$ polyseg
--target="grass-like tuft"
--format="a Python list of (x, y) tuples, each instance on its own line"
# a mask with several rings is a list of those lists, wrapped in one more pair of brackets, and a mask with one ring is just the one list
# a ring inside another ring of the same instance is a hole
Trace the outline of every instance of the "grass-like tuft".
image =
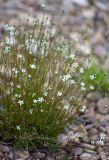
[[(90, 70), (90, 57), (87, 57), (85, 63), (80, 63), (80, 61), (76, 55), (76, 51), (74, 48), (72, 52), (70, 45), (66, 41), (61, 39), (57, 33), (53, 38), (52, 32), (53, 30), (53, 25), (50, 20), (48, 24), (41, 23), (37, 20), (34, 24), (32, 29), (28, 27), (28, 23), (25, 27), (20, 25), (17, 27), (8, 25), (4, 26), (4, 37), (0, 43), (0, 90), (1, 94), (0, 105), (2, 106), (2, 110), (0, 107), (0, 114), (2, 122), (0, 128), (2, 132), (2, 139), (5, 140), (12, 139), (14, 145), (21, 147), (27, 148), (31, 146), (33, 147), (42, 146), (49, 146), (55, 143), (57, 138), (58, 134), (62, 132), (66, 124), (71, 122), (73, 119), (75, 114), (83, 109), (85, 105), (84, 96), (88, 90), (95, 90), (95, 80), (94, 82), (95, 77), (92, 73), (93, 69)], [(99, 76), (102, 76), (101, 72)]]

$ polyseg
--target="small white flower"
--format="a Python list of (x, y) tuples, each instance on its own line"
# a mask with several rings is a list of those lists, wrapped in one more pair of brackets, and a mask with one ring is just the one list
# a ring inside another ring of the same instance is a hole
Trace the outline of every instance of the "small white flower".
[(77, 68), (79, 66), (77, 62), (76, 61), (73, 65), (74, 68)]
[(8, 24), (4, 26), (5, 31), (14, 31), (15, 29), (16, 28), (12, 25), (11, 25)]
[(101, 140), (97, 141), (97, 144), (103, 146), (104, 144), (104, 140), (100, 139)]
[(33, 102), (36, 103), (39, 101), (35, 99), (34, 98)]
[(91, 141), (91, 144), (95, 144), (95, 141)]
[(70, 82), (73, 86), (76, 82), (74, 80), (71, 80)]
[(13, 88), (14, 84), (13, 81), (12, 83), (11, 81), (10, 84)]
[(94, 75), (90, 75), (90, 79), (92, 80), (96, 78), (95, 77)]
[(80, 68), (80, 73), (84, 73), (84, 69), (82, 68)]
[(13, 36), (9, 38), (8, 36), (6, 39), (6, 44), (10, 45), (14, 45), (16, 42), (14, 37)]
[(41, 4), (41, 7), (44, 8), (45, 8), (45, 4)]
[(7, 54), (10, 52), (10, 47), (9, 46), (5, 46), (4, 53)]
[(41, 104), (44, 100), (44, 98), (42, 96), (41, 98), (35, 99), (33, 101), (34, 103), (41, 102)]
[(21, 86), (19, 85), (17, 85), (17, 88), (21, 88)]
[(31, 115), (33, 113), (33, 109), (31, 109), (29, 111)]
[(17, 68), (12, 68), (13, 73), (16, 69)]
[(23, 56), (20, 54), (17, 55), (18, 58), (22, 58)]
[(20, 73), (19, 72), (16, 68), (12, 68), (12, 71), (16, 74)]
[(23, 100), (19, 100), (18, 103), (20, 106), (24, 104), (24, 101)]
[(84, 112), (86, 110), (86, 106), (84, 104), (80, 110), (82, 112)]
[(15, 34), (15, 27), (12, 25), (11, 25), (8, 24), (4, 26), (5, 31), (8, 31), (10, 36), (14, 36)]
[(68, 110), (70, 107), (70, 105), (68, 104), (64, 106), (64, 109)]
[(17, 130), (21, 131), (20, 130), (20, 126), (18, 126), (20, 125), (16, 126)]
[(74, 60), (75, 59), (75, 55), (73, 54), (70, 55), (71, 60)]
[(44, 100), (44, 98), (42, 97), (40, 98), (38, 98), (38, 102), (41, 102), (41, 104)]
[(32, 69), (36, 69), (36, 65), (34, 64), (30, 64), (30, 66)]
[(26, 43), (25, 41), (26, 46), (29, 51), (29, 54), (32, 54), (32, 52), (35, 56), (37, 52), (37, 43), (35, 39), (26, 39)]
[(32, 97), (36, 96), (36, 93), (34, 93), (33, 92)]
[(13, 72), (16, 74), (20, 73), (19, 72), (17, 69)]
[(48, 90), (51, 90), (53, 88), (50, 86), (49, 85)]
[(41, 113), (42, 112), (45, 110), (41, 109)]
[(85, 87), (81, 87), (81, 90), (84, 91), (87, 89)]
[(90, 89), (92, 89), (93, 91), (94, 87), (93, 85), (92, 85), (90, 85)]
[(106, 136), (104, 133), (100, 133), (100, 139), (105, 139), (105, 135)]
[(70, 79), (71, 77), (71, 75), (67, 74), (68, 75), (64, 75), (61, 77), (63, 82), (64, 82)]
[(21, 94), (15, 94), (15, 98), (16, 97), (20, 98), (21, 96)]
[(20, 70), (24, 73), (27, 71), (24, 69)]
[(29, 73), (28, 77), (31, 78), (32, 77)]
[(86, 86), (84, 85), (86, 84), (82, 82), (80, 83), (82, 87)]
[(48, 94), (46, 91), (42, 94), (45, 96), (49, 95)]
[(9, 96), (10, 92), (10, 91), (9, 88), (6, 92), (6, 94), (8, 94)]
[(62, 96), (62, 92), (58, 91), (57, 96)]
[(75, 136), (79, 138), (80, 136), (81, 138), (81, 133), (80, 132), (76, 132), (75, 135)]

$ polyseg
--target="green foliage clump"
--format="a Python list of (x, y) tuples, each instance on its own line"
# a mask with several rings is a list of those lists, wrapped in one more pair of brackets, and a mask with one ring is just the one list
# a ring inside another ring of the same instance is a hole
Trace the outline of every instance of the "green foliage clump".
[[(89, 84), (89, 79), (92, 74), (93, 69), (88, 68), (90, 61), (88, 57), (85, 63), (80, 64), (78, 57), (74, 53), (67, 42), (56, 36), (54, 38), (52, 35), (53, 25), (51, 21), (49, 21), (49, 25), (42, 22), (36, 21), (32, 29), (28, 27), (28, 25), (21, 27), (22, 26), (17, 27), (8, 25), (4, 26), (4, 38), (0, 43), (0, 90), (2, 98), (0, 100), (0, 105), (3, 107), (0, 110), (0, 115), (2, 118), (2, 123), (0, 127), (2, 132), (2, 136), (4, 140), (12, 138), (14, 145), (21, 146), (28, 148), (28, 146), (34, 146), (36, 147), (40, 145), (48, 146), (54, 143), (59, 133), (63, 131), (65, 125), (73, 120), (74, 115), (84, 107), (85, 103), (83, 98), (86, 93), (90, 90), (94, 90), (95, 80), (93, 85), (92, 79)], [(101, 72), (99, 76), (102, 76)], [(96, 72), (99, 74), (99, 71)]]
[(94, 90), (99, 91), (106, 93), (109, 93), (109, 70), (107, 70), (103, 69), (100, 65), (94, 64), (92, 64), (90, 68), (85, 72), (84, 77), (84, 81), (87, 87), (89, 87), (89, 86), (91, 82), (94, 87)]

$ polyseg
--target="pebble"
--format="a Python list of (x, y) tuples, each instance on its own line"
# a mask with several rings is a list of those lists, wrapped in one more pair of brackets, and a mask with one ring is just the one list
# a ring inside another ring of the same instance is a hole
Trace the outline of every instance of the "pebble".
[(109, 98), (103, 98), (99, 100), (97, 104), (97, 108), (99, 113), (104, 115), (107, 114), (108, 114), (109, 110)]
[(69, 139), (68, 141), (68, 136), (65, 134), (61, 134), (58, 136), (58, 140), (60, 144), (64, 147), (66, 147), (64, 146), (68, 143)]
[(0, 144), (0, 152), (7, 153), (9, 153), (11, 150), (11, 148), (5, 145)]
[(98, 132), (99, 131), (95, 128), (90, 128), (89, 132), (88, 132), (90, 136), (93, 135), (97, 134)]
[(96, 102), (102, 98), (102, 94), (100, 92), (96, 91), (92, 92), (87, 94), (87, 99), (90, 101)]
[(0, 151), (0, 158), (3, 158), (4, 154)]
[(80, 147), (73, 147), (72, 152), (71, 150), (71, 154), (72, 156), (77, 155), (81, 155), (83, 151), (84, 150)]
[(95, 5), (100, 9), (104, 11), (108, 11), (109, 7), (109, 4), (107, 0), (99, 0), (97, 1), (96, 1)]
[(93, 155), (85, 152), (84, 153), (80, 155), (80, 160), (90, 160), (88, 159), (93, 160), (97, 160), (96, 156)]
[(93, 150), (95, 149), (95, 146), (90, 144), (83, 143), (82, 146), (82, 147), (86, 149)]
[(100, 156), (101, 160), (107, 160), (105, 153), (100, 146), (98, 149), (98, 152)]
[(98, 130), (95, 128), (90, 128), (90, 130), (88, 132), (90, 141), (97, 141), (98, 137)]
[(93, 135), (89, 137), (90, 141), (92, 141), (96, 142), (98, 139), (98, 135), (96, 134), (97, 135)]
[(44, 153), (38, 152), (34, 152), (36, 153), (32, 153), (30, 154), (32, 158), (37, 159), (42, 159), (46, 157), (46, 154)]
[(79, 139), (77, 135), (76, 134), (75, 135), (73, 131), (69, 131), (68, 136), (69, 141), (72, 141), (70, 140), (77, 142), (79, 141)]
[(95, 49), (95, 53), (97, 57), (101, 59), (105, 59), (107, 55), (107, 52), (104, 46), (105, 45), (99, 45), (101, 44), (97, 45), (96, 45)]
[(84, 152), (86, 152), (90, 154), (95, 155), (96, 153), (96, 151), (93, 151), (88, 149), (84, 149)]
[(19, 159), (23, 159), (24, 160), (28, 158), (29, 156), (29, 152), (27, 151), (16, 150), (14, 151), (13, 152), (13, 158), (14, 160)]
[(89, 3), (88, 5), (88, 0), (81, 0), (83, 1), (79, 0), (72, 0), (72, 3), (79, 5), (83, 7), (88, 7)]

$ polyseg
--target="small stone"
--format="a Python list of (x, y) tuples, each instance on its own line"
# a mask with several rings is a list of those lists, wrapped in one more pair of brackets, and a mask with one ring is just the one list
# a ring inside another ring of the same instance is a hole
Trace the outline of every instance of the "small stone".
[(69, 130), (66, 126), (64, 129), (64, 133), (67, 134), (69, 133)]
[(81, 6), (82, 7), (87, 7), (89, 5), (87, 0), (72, 0), (72, 3), (74, 3)]
[(32, 158), (37, 159), (42, 159), (46, 157), (46, 154), (44, 153), (38, 152), (34, 152), (36, 153), (32, 153), (30, 154)]
[(109, 68), (109, 55), (105, 60), (103, 64), (103, 69), (106, 70)]
[(10, 159), (13, 159), (13, 152), (11, 151), (8, 156)]
[(92, 141), (96, 142), (98, 139), (98, 135), (96, 134), (94, 135), (90, 135), (89, 137), (90, 141)]
[(77, 142), (79, 141), (79, 139), (77, 135), (73, 133), (75, 132), (71, 131), (68, 133), (68, 138), (70, 142), (71, 140)]
[(106, 126), (106, 131), (109, 135), (109, 126)]
[(103, 160), (107, 160), (106, 155), (102, 148), (100, 147), (98, 148), (98, 152), (99, 154), (101, 159)]
[(88, 136), (84, 136), (80, 138), (82, 139), (81, 140), (85, 143), (89, 143), (89, 137)]
[(86, 149), (92, 150), (96, 149), (94, 148), (96, 147), (90, 144), (83, 143), (82, 146), (82, 147)]
[(56, 160), (54, 158), (48, 157), (47, 156), (47, 160)]
[(12, 149), (8, 146), (0, 144), (0, 151), (4, 153), (9, 153), (11, 150)]
[(109, 5), (108, 0), (100, 0), (96, 1), (95, 5), (100, 9), (104, 11), (108, 11)]
[(87, 94), (87, 98), (89, 101), (93, 101), (96, 102), (102, 98), (102, 94), (100, 92), (96, 91), (94, 92), (92, 92)]
[(0, 150), (0, 158), (3, 158), (4, 156), (4, 155)]
[(83, 153), (82, 155), (81, 153), (80, 160), (90, 160), (88, 159), (93, 160), (97, 160), (96, 156), (93, 155), (88, 153)]
[(105, 59), (106, 55), (107, 57), (107, 52), (106, 47), (105, 47), (102, 45), (96, 45), (95, 50), (96, 57), (97, 56), (100, 58)]
[(95, 155), (96, 153), (96, 152), (88, 149), (84, 149), (84, 152), (86, 152), (90, 154)]
[(95, 128), (90, 128), (89, 132), (87, 133), (89, 133), (89, 137), (90, 141), (97, 141), (98, 137), (98, 130)]
[(25, 160), (26, 159), (29, 157), (29, 152), (27, 151), (16, 150), (18, 151), (13, 151), (13, 158), (14, 160), (19, 159)]
[(60, 144), (64, 147), (68, 142), (68, 136), (65, 134), (61, 134), (58, 136), (58, 140)]
[(84, 150), (80, 147), (74, 147), (71, 152), (72, 156), (77, 155), (81, 155), (83, 151)]
[(87, 8), (83, 10), (83, 14), (82, 12), (84, 18), (91, 19), (94, 17), (95, 11), (94, 13), (94, 8), (89, 9), (91, 8)]
[(97, 104), (97, 108), (99, 113), (104, 115), (108, 113), (109, 111), (109, 98), (103, 98), (99, 100)]
[(62, 160), (66, 158), (66, 151), (62, 150), (61, 150), (57, 153), (56, 158), (57, 159), (58, 159)]
[(95, 128), (91, 128), (89, 131), (89, 135), (97, 134), (98, 132), (99, 131)]
[[(97, 44), (96, 48), (97, 46), (97, 48), (94, 49), (98, 49), (98, 45), (99, 47), (100, 45), (98, 44), (103, 44), (104, 42), (104, 40), (103, 31), (101, 27), (100, 29), (98, 29), (92, 38), (92, 42), (93, 44)], [(101, 52), (97, 52), (99, 57), (102, 57), (103, 56)], [(96, 50), (98, 51), (100, 50)], [(100, 54), (101, 54), (101, 55), (100, 56)]]

